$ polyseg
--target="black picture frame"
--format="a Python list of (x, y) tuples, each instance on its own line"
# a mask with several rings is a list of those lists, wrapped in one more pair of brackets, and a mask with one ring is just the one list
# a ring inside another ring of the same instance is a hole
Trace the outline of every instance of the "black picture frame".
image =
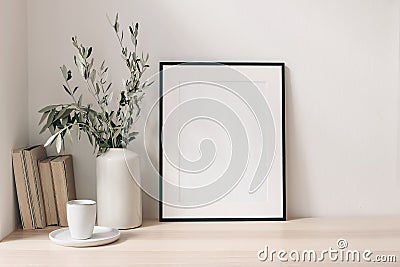
[[(159, 78), (159, 94), (160, 98), (159, 111), (159, 183), (159, 222), (196, 222), (241, 221), (286, 221), (286, 145), (286, 107), (285, 68), (285, 62), (196, 62), (174, 61), (159, 61), (159, 68), (160, 73)], [(281, 68), (282, 100), (282, 119), (282, 186), (282, 216), (278, 217), (254, 218), (242, 217), (244, 218), (165, 218), (163, 215), (163, 185), (162, 181), (163, 173), (163, 159), (162, 136), (163, 114), (163, 70), (165, 66), (181, 65), (179, 64), (192, 65), (217, 65), (240, 66), (276, 66)]]

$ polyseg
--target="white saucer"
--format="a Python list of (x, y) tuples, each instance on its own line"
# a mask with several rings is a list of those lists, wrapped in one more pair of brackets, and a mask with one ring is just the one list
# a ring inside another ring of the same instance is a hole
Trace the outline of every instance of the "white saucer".
[(120, 236), (120, 232), (116, 229), (108, 227), (98, 226), (94, 227), (93, 235), (90, 239), (82, 240), (72, 239), (68, 228), (64, 228), (53, 231), (49, 234), (50, 240), (59, 245), (73, 247), (83, 247), (98, 246), (107, 244), (116, 241)]

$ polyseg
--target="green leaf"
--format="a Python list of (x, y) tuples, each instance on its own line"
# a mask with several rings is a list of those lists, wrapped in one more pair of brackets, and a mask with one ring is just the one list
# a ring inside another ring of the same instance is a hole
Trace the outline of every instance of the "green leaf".
[(60, 111), (56, 111), (54, 116), (53, 121), (55, 121), (59, 119), (60, 117), (61, 119), (61, 117), (67, 108), (68, 107), (66, 107), (62, 108)]
[(133, 35), (131, 35), (131, 41), (133, 45), (137, 44), (137, 41), (135, 36)]
[(64, 90), (70, 95), (72, 95), (68, 88), (64, 85), (63, 86)]
[(74, 127), (73, 131), (75, 132), (76, 138), (76, 139), (80, 140), (81, 133), (79, 125), (74, 125), (76, 126), (72, 126)]
[(46, 112), (47, 112), (59, 106), (60, 105), (51, 105), (47, 106), (38, 111), (39, 113)]
[(60, 69), (65, 80), (67, 80), (68, 76), (67, 69), (65, 65), (64, 64), (61, 68), (60, 66)]
[[(85, 65), (85, 58), (83, 57), (84, 56), (79, 53), (77, 56), (79, 62), (83, 65)], [(82, 48), (84, 49), (83, 46)]]
[(93, 122), (94, 119), (95, 121), (95, 112), (94, 112), (90, 110), (88, 114), (88, 117), (91, 122)]
[(78, 102), (78, 106), (80, 107), (82, 103), (82, 95), (80, 95)]
[(85, 78), (85, 68), (83, 64), (79, 62), (76, 63), (78, 64), (76, 64), (79, 71), (81, 75), (81, 76)]
[(54, 108), (50, 113), (49, 115), (45, 126), (46, 126), (46, 128), (50, 127), (51, 123), (52, 124), (54, 120), (54, 118), (56, 111)]
[(55, 134), (55, 127), (52, 123), (48, 128), (50, 132), (52, 135)]
[(57, 137), (58, 133), (57, 131), (57, 133), (49, 137), (47, 141), (45, 142), (44, 146), (46, 147), (52, 144), (56, 137)]
[(119, 30), (119, 24), (117, 21), (114, 25), (114, 29), (118, 34)]
[(108, 75), (108, 71), (107, 73), (108, 68), (106, 68), (101, 74), (101, 78), (104, 82), (102, 83), (105, 83), (107, 79)]
[(96, 94), (99, 94), (100, 90), (100, 87), (98, 83), (96, 83)]
[(92, 58), (91, 61), (88, 66), (88, 69), (91, 69), (93, 66), (94, 62), (94, 58)]
[(61, 134), (58, 134), (56, 138), (56, 147), (57, 153), (60, 153), (61, 152), (62, 144), (62, 139)]
[(65, 127), (68, 121), (68, 118), (62, 118), (61, 121), (61, 126), (64, 127)]
[(42, 123), (49, 114), (49, 111), (45, 112), (44, 112), (39, 122), (39, 125), (42, 124)]
[(87, 80), (89, 79), (89, 70), (86, 68), (85, 67), (84, 74), (84, 79)]
[(39, 134), (41, 134), (48, 128), (45, 124), (40, 131)]
[(118, 16), (119, 16), (117, 12), (114, 24), (114, 26), (113, 26), (115, 31), (118, 33), (119, 29)]
[(90, 79), (92, 83), (94, 83), (96, 75), (96, 71), (94, 68), (90, 73)]
[(85, 62), (84, 60), (80, 54), (79, 53), (77, 58), (77, 56), (74, 56), (75, 64), (77, 67), (82, 77), (85, 77), (85, 69), (84, 62)]
[(106, 92), (109, 90), (112, 84), (111, 82), (107, 87)]
[(66, 81), (68, 81), (72, 78), (72, 74), (71, 70), (68, 70), (67, 75)]
[(72, 111), (72, 109), (69, 109), (66, 107), (64, 108), (59, 112), (57, 116), (55, 116), (54, 120), (58, 120), (58, 119), (67, 117)]
[[(79, 49), (80, 53), (81, 56), (86, 58), (87, 54), (87, 52), (84, 46), (82, 45), (84, 44), (81, 44)], [(82, 62), (84, 62), (83, 60)]]
[(87, 55), (87, 58), (89, 58), (92, 52), (92, 47), (89, 47)]

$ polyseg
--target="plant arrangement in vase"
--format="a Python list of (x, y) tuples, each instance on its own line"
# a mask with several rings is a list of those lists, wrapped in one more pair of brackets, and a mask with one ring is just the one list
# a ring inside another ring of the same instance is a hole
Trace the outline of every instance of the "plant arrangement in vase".
[(117, 105), (112, 105), (113, 95), (111, 89), (112, 83), (108, 81), (109, 70), (104, 61), (97, 69), (94, 64), (93, 48), (79, 43), (77, 37), (72, 37), (72, 43), (77, 52), (74, 56), (74, 62), (81, 77), (84, 81), (85, 86), (93, 98), (94, 103), (84, 104), (83, 95), (79, 93), (81, 88), (71, 85), (72, 71), (64, 65), (60, 67), (65, 83), (62, 87), (72, 100), (72, 103), (48, 105), (39, 111), (42, 115), (39, 125), (43, 124), (40, 134), (49, 129), (51, 135), (46, 142), (45, 146), (55, 143), (58, 154), (64, 146), (66, 137), (72, 142), (72, 132), (76, 133), (79, 140), (82, 133), (86, 134), (97, 156), (105, 153), (111, 148), (125, 148), (136, 136), (138, 132), (132, 131), (132, 126), (139, 116), (141, 103), (144, 96), (144, 90), (153, 83), (146, 80), (142, 82), (143, 73), (149, 68), (148, 61), (149, 55), (144, 56), (137, 51), (139, 27), (138, 23), (129, 26), (130, 45), (124, 45), (124, 31), (120, 30), (120, 26), (117, 13), (114, 23), (109, 20), (118, 40), (121, 50), (121, 55), (124, 62), (129, 71), (129, 77), (124, 80), (124, 88), (120, 90)]

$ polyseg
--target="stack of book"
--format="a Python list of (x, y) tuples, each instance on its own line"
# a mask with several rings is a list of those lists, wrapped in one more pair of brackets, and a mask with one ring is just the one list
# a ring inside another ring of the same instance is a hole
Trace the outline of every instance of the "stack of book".
[(47, 157), (46, 151), (43, 145), (38, 145), (14, 150), (12, 155), (14, 175), (21, 220), (23, 229), (32, 229), (43, 228), (49, 225), (67, 226), (66, 204), (69, 200), (76, 199), (74, 175), (73, 170), (72, 155), (66, 155)]

